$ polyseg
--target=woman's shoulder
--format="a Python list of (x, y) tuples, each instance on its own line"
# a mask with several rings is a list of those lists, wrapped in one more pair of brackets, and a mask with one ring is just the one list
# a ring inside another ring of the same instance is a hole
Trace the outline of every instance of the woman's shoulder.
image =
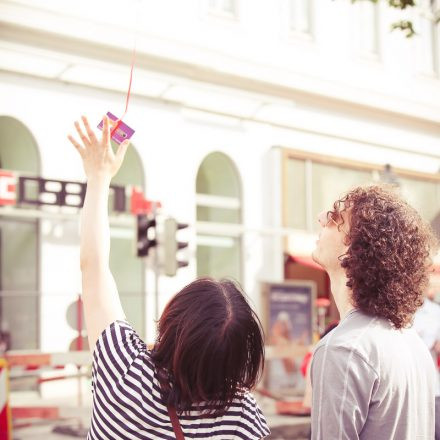
[(270, 430), (268, 426), (267, 422), (261, 409), (258, 404), (258, 403), (253, 394), (249, 391), (244, 391), (239, 394), (235, 400), (236, 404), (240, 407), (241, 419), (246, 426), (251, 429), (252, 434), (257, 437), (263, 438), (270, 434)]
[(124, 375), (133, 363), (140, 362), (154, 370), (154, 363), (151, 357), (151, 352), (146, 344), (128, 321), (124, 320), (116, 320), (110, 324), (103, 330), (98, 339), (93, 355), (95, 366), (97, 368), (110, 369), (115, 370), (118, 376)]

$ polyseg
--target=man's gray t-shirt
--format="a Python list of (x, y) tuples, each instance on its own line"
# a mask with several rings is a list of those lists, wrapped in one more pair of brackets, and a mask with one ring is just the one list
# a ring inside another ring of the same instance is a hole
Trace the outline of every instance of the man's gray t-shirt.
[(413, 329), (395, 330), (387, 320), (369, 316), (355, 309), (349, 312), (336, 328), (320, 341), (314, 352), (311, 370), (313, 395), (312, 412), (312, 440), (357, 440), (412, 440), (425, 439), (430, 440), (434, 439), (435, 372), (431, 356), (423, 342)]

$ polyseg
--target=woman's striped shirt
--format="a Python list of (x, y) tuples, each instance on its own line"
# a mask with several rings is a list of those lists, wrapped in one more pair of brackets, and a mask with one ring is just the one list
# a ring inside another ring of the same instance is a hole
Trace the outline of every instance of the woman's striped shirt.
[[(89, 440), (176, 439), (173, 430), (166, 406), (162, 401), (156, 369), (151, 358), (151, 353), (132, 327), (126, 321), (116, 321), (103, 331), (98, 340), (93, 355), (92, 383), (93, 401), (93, 410), (90, 430), (87, 439)], [(270, 432), (265, 419), (253, 396), (246, 392), (240, 399), (236, 399), (224, 415), (217, 417), (200, 416), (200, 412), (196, 408), (188, 414), (180, 415), (179, 419), (185, 439), (206, 439), (227, 440), (232, 439), (255, 440), (265, 438)]]

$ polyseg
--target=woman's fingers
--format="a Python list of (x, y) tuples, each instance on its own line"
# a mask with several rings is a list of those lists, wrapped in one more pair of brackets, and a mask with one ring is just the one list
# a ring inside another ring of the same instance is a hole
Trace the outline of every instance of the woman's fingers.
[(116, 158), (119, 163), (121, 163), (123, 160), (128, 147), (130, 144), (130, 140), (124, 140), (119, 146), (116, 153)]
[(75, 121), (75, 127), (85, 147), (87, 147), (90, 145), (90, 141), (89, 139), (84, 133), (78, 121)]
[(89, 123), (86, 117), (84, 116), (81, 117), (84, 125), (85, 126), (88, 137), (91, 143), (95, 144), (98, 142), (96, 137), (93, 131), (90, 127)]
[(82, 157), (84, 152), (84, 148), (76, 141), (72, 135), (68, 135), (68, 138), (69, 140), (77, 150), (81, 156)]
[(103, 118), (102, 140), (102, 144), (104, 145), (108, 145), (110, 138), (110, 128), (109, 119), (106, 114)]

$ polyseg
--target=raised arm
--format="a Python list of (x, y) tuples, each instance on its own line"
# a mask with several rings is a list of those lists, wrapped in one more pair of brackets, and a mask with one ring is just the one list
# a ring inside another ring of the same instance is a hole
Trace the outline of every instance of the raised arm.
[(93, 350), (100, 333), (111, 323), (116, 320), (125, 318), (116, 285), (109, 267), (110, 243), (110, 234), (108, 214), (108, 200), (110, 181), (120, 168), (130, 141), (123, 141), (114, 155), (110, 141), (110, 130), (108, 117), (104, 116), (102, 138), (98, 140), (88, 123), (87, 118), (83, 117), (84, 129), (79, 122), (75, 122), (75, 127), (82, 142), (82, 146), (72, 135), (67, 136), (81, 156), (87, 179), (87, 190), (81, 216), (80, 261), (82, 276), (82, 296), (90, 349)]

